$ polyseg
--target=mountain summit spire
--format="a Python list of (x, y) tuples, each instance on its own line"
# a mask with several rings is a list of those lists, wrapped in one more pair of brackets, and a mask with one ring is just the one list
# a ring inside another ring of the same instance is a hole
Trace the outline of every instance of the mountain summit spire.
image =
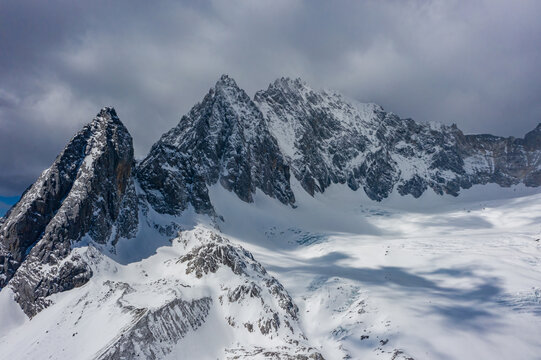
[(222, 74), (219, 79), (216, 83), (215, 87), (218, 88), (226, 87), (239, 88), (236, 82), (233, 78), (226, 74)]
[[(91, 275), (88, 268), (70, 255), (71, 245), (82, 240), (86, 236), (96, 243), (114, 245), (119, 238), (133, 236), (133, 230), (137, 224), (137, 207), (131, 174), (134, 164), (132, 138), (118, 118), (114, 109), (109, 107), (101, 110), (94, 119), (75, 135), (55, 161), (23, 195), (19, 202), (11, 209), (0, 231), (0, 288), (9, 283), (17, 292), (17, 300), (25, 312), (32, 316), (48, 304), (45, 297), (62, 289), (66, 290), (84, 284)], [(45, 264), (55, 270), (42, 277), (37, 264)], [(70, 277), (59, 277), (54, 274), (71, 273)]]

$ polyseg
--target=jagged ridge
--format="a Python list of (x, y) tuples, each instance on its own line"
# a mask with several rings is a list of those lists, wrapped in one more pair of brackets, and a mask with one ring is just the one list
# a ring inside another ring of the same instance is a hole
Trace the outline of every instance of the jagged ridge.
[(291, 188), (290, 172), (308, 193), (324, 192), (331, 184), (347, 184), (353, 191), (361, 188), (373, 200), (381, 201), (394, 191), (402, 195), (421, 196), (427, 189), (457, 196), (461, 189), (477, 184), (496, 183), (505, 187), (523, 182), (527, 186), (539, 186), (541, 182), (541, 142), (538, 128), (520, 139), (480, 135), (464, 135), (456, 126), (418, 123), (411, 119), (402, 119), (374, 104), (361, 104), (330, 91), (315, 91), (300, 79), (280, 78), (270, 85), (267, 90), (257, 92), (252, 102), (230, 77), (223, 76), (200, 104), (196, 105), (178, 124), (158, 141), (138, 168), (137, 176), (149, 202), (159, 213), (179, 214), (190, 205), (199, 213), (215, 214), (208, 195), (208, 187), (218, 182), (225, 188), (236, 193), (242, 201), (251, 202), (256, 188), (288, 205), (296, 203)]
[(361, 104), (330, 91), (315, 91), (300, 79), (293, 80), (282, 78), (271, 84), (267, 90), (256, 93), (255, 102), (262, 111), (272, 134), (278, 138), (282, 152), (287, 155), (292, 172), (309, 194), (323, 191), (333, 183), (347, 184), (353, 191), (361, 187), (371, 199), (380, 201), (396, 190), (402, 195), (411, 195), (418, 197), (429, 188), (440, 194), (446, 193), (457, 196), (461, 188), (468, 188), (475, 184), (497, 183), (502, 186), (508, 186), (522, 182), (528, 186), (539, 186), (541, 141), (538, 127), (523, 139), (506, 138), (483, 135), (465, 135), (455, 126), (418, 123), (411, 119), (402, 119), (374, 104)]

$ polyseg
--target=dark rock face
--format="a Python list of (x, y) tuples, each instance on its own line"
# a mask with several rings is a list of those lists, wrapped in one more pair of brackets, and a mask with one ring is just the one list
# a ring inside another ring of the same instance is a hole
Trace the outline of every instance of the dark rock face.
[(282, 78), (271, 84), (267, 90), (258, 92), (253, 99), (263, 112), (272, 134), (279, 140), (282, 150), (291, 163), (291, 167), (294, 175), (301, 183), (306, 191), (312, 195), (316, 192), (321, 192), (332, 183), (344, 183), (348, 180), (346, 167), (349, 161), (360, 155), (365, 151), (368, 140), (367, 136), (354, 127), (350, 126), (344, 119), (355, 121), (355, 115), (351, 109), (344, 109), (338, 95), (323, 92), (319, 93), (308, 89), (300, 79), (294, 80)]
[(122, 237), (133, 237), (137, 227), (137, 202), (131, 173), (134, 165), (132, 139), (112, 108), (104, 108), (91, 123), (87, 125), (74, 137), (55, 161), (23, 195), (20, 201), (9, 211), (0, 232), (0, 288), (9, 283), (16, 295), (16, 300), (30, 317), (47, 305), (46, 296), (80, 286), (92, 276), (90, 268), (72, 250), (72, 246), (83, 240), (112, 246)]
[(472, 160), (473, 165), (477, 166), (475, 175), (477, 177), (469, 180), (473, 183), (497, 183), (505, 187), (523, 182), (527, 186), (535, 187), (541, 185), (541, 163), (540, 159), (541, 153), (541, 124), (523, 138), (507, 138), (488, 135), (464, 135), (459, 138), (460, 150), (462, 154)]
[[(235, 248), (230, 244), (210, 243), (201, 246), (193, 250), (189, 253), (181, 257), (180, 262), (187, 262), (187, 274), (195, 273), (196, 277), (200, 278), (209, 273), (215, 273), (223, 264), (232, 270), (234, 274), (239, 275), (245, 274), (246, 265), (239, 257)], [(244, 256), (252, 256), (248, 253), (245, 253)]]
[(165, 134), (152, 148), (147, 158), (142, 161), (137, 171), (137, 177), (147, 197), (148, 201), (159, 213), (178, 214), (191, 205), (197, 212), (211, 214), (213, 209), (210, 203), (207, 187), (218, 182), (226, 189), (235, 193), (240, 199), (251, 203), (256, 188), (286, 204), (292, 204), (295, 200), (289, 184), (289, 169), (280, 152), (275, 139), (271, 136), (259, 110), (244, 91), (238, 88), (234, 80), (223, 75), (212, 90), (208, 93), (200, 104), (195, 105), (187, 115), (183, 117), (177, 126)]

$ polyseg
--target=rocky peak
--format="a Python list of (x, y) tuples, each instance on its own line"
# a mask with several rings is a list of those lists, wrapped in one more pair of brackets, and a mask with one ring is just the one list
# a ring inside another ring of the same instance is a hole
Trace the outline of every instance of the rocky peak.
[(102, 108), (96, 116), (93, 121), (107, 120), (108, 121), (121, 123), (114, 108), (114, 107), (107, 106), (107, 107)]
[(196, 105), (181, 120), (177, 126), (165, 134), (152, 148), (149, 154), (140, 165), (137, 172), (140, 183), (147, 196), (149, 202), (159, 213), (178, 214), (191, 205), (198, 213), (214, 214), (208, 193), (208, 187), (218, 182), (229, 191), (233, 191), (244, 201), (251, 202), (257, 188), (285, 203), (294, 203), (294, 197), (289, 184), (289, 170), (278, 148), (276, 141), (270, 134), (259, 109), (244, 91), (238, 88), (234, 80), (224, 75), (204, 98), (202, 102)]
[[(283, 94), (287, 94), (291, 95), (302, 92), (303, 90), (310, 91), (311, 89), (305, 81), (300, 78), (293, 79), (289, 77), (282, 77), (277, 79), (268, 86), (266, 92), (275, 91), (280, 92)], [(261, 93), (265, 92), (262, 90), (257, 93)]]
[[(214, 87), (210, 89), (206, 97), (204, 98), (203, 103), (213, 102), (211, 99), (222, 104), (223, 106), (237, 108), (243, 105), (240, 104), (249, 104), (251, 101), (249, 96), (239, 87), (234, 79), (225, 74), (224, 73), (216, 83)], [(243, 121), (241, 117), (240, 121)]]
[(226, 74), (222, 74), (218, 81), (216, 83), (214, 88), (215, 90), (222, 89), (232, 89), (241, 90), (238, 86), (236, 82), (233, 78)]
[(527, 133), (524, 138), (525, 146), (530, 149), (534, 150), (535, 149), (540, 150), (541, 148), (541, 123), (539, 123), (535, 129)]
[(348, 179), (346, 163), (364, 151), (376, 131), (377, 123), (372, 120), (377, 119), (376, 108), (369, 104), (351, 104), (337, 93), (315, 90), (299, 79), (294, 80), (281, 78), (277, 80), (269, 86), (267, 90), (258, 92), (254, 97), (254, 101), (262, 111), (270, 131), (278, 141), (281, 150), (290, 161), (290, 165), (295, 176), (309, 193), (321, 192), (332, 183), (345, 183)]
[[(0, 288), (8, 284), (16, 291), (17, 299), (27, 314), (32, 315), (47, 304), (42, 298), (55, 292), (66, 290), (84, 283), (91, 275), (86, 267), (75, 260), (69, 261), (72, 246), (82, 241), (89, 241), (113, 247), (119, 238), (132, 236), (137, 224), (137, 207), (131, 174), (134, 164), (132, 138), (112, 108), (103, 108), (93, 120), (74, 136), (49, 169), (45, 170), (35, 183), (25, 192), (20, 200), (11, 210), (0, 231)], [(41, 267), (46, 264), (49, 272), (40, 272)], [(68, 275), (60, 278), (59, 274)]]

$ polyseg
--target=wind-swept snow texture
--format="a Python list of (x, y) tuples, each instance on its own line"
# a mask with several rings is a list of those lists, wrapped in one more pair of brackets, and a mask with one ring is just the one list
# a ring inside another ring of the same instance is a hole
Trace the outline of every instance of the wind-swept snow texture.
[(383, 204), (364, 199), (360, 201), (352, 199), (350, 190), (343, 186), (332, 186), (327, 192), (314, 198), (298, 196), (299, 206), (293, 211), (264, 196), (256, 196), (255, 205), (241, 204), (219, 188), (213, 189), (211, 198), (218, 212), (228, 214), (221, 229), (252, 252), (261, 263), (284, 284), (299, 307), (305, 334), (327, 359), (396, 359), (400, 358), (435, 359), (538, 359), (541, 346), (538, 335), (541, 330), (541, 227), (539, 220), (541, 195), (524, 187), (502, 189), (495, 186), (476, 186), (457, 197), (424, 194), (421, 203), (412, 198), (392, 197)]
[(541, 125), (521, 138), (506, 138), (487, 135), (465, 135), (454, 126), (420, 123), (391, 114), (375, 104), (361, 104), (330, 91), (316, 91), (300, 80), (279, 79), (251, 99), (230, 77), (224, 75), (201, 101), (153, 146), (145, 160), (134, 162), (132, 139), (113, 108), (105, 108), (71, 140), (62, 153), (0, 221), (0, 358), (13, 359), (388, 359), (539, 359), (541, 323)]

